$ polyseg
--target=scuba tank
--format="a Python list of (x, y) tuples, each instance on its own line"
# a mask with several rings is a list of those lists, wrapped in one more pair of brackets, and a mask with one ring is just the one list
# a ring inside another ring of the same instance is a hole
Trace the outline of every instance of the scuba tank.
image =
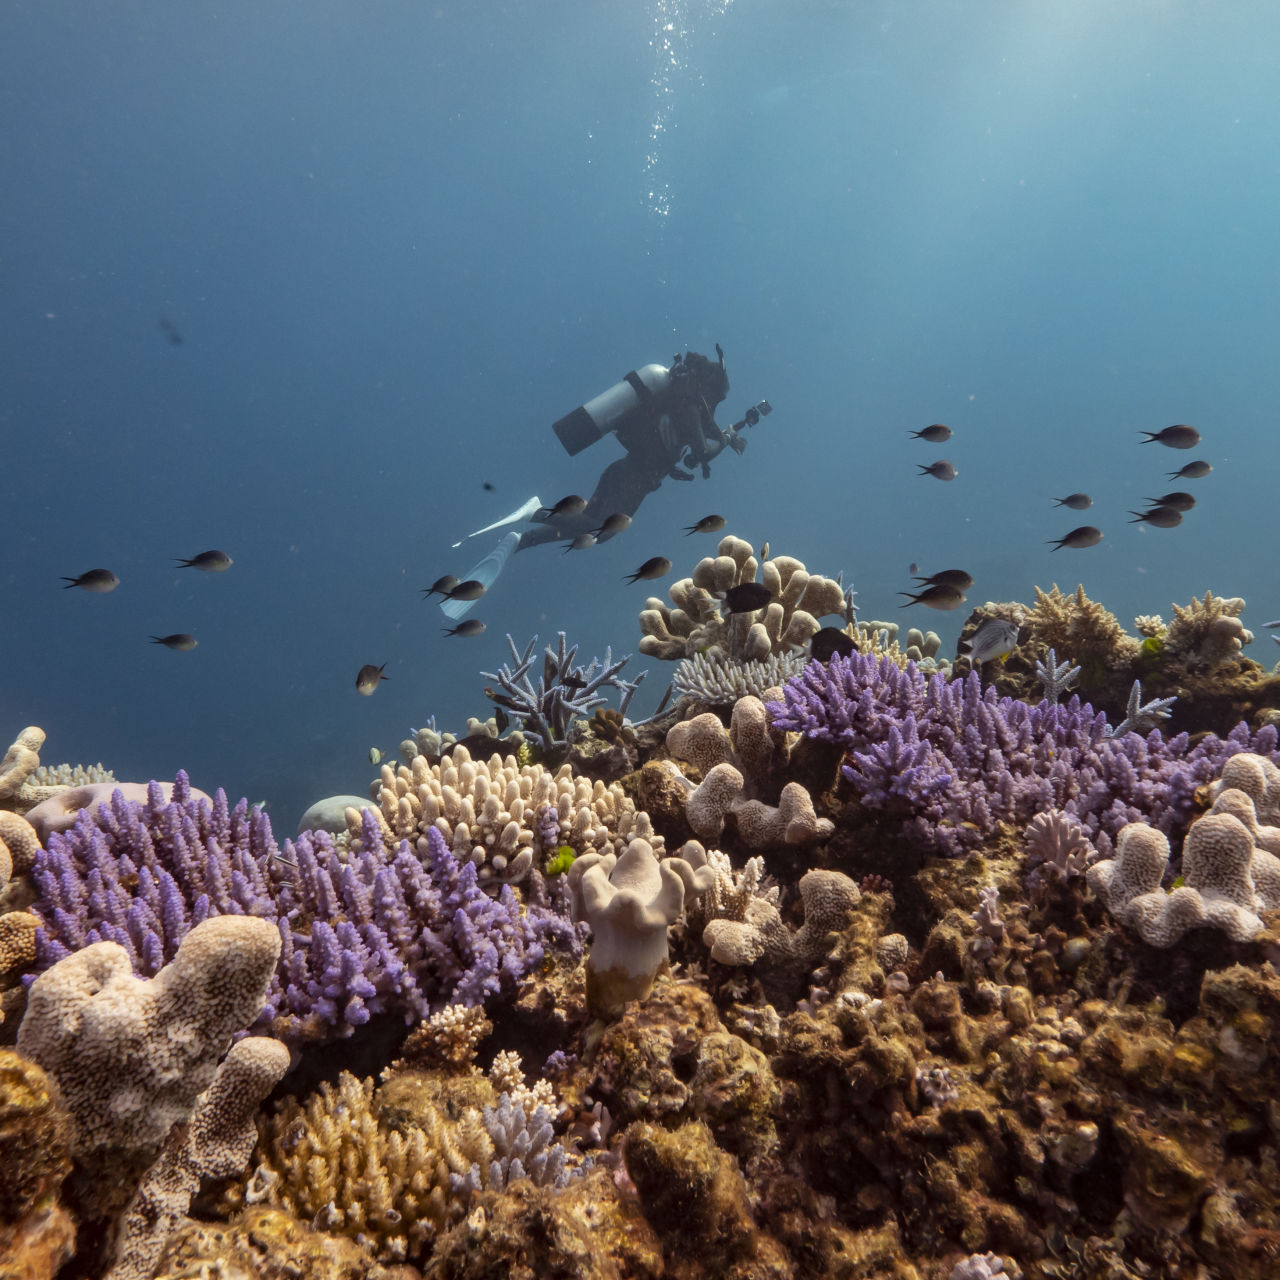
[(608, 434), (643, 424), (655, 411), (654, 401), (663, 399), (671, 384), (671, 371), (660, 364), (651, 363), (629, 373), (621, 380), (553, 424), (553, 430), (568, 454), (573, 456), (589, 447)]

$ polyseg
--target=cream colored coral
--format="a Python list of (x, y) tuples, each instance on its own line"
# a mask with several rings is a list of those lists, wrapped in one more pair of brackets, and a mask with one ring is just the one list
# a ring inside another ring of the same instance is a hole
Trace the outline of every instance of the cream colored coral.
[(1139, 615), (1135, 617), (1134, 624), (1136, 632), (1145, 638), (1161, 638), (1167, 629), (1161, 615)]
[(908, 661), (915, 662), (919, 668), (927, 672), (949, 669), (949, 660), (937, 658), (942, 643), (940, 636), (935, 631), (922, 632), (914, 627), (907, 630), (904, 648), (899, 639), (900, 626), (896, 621), (860, 620), (850, 629), (857, 651), (866, 654), (872, 654), (878, 658), (888, 656), (900, 667), (904, 667)]
[(39, 765), (39, 751), (45, 740), (45, 732), (38, 727), (30, 726), (22, 731), (0, 761), (0, 802), (12, 802), (17, 799), (20, 791), (31, 775)]
[[(1120, 831), (1115, 859), (1095, 864), (1087, 873), (1088, 883), (1103, 896), (1112, 915), (1135, 928), (1144, 940), (1155, 947), (1169, 947), (1190, 929), (1203, 924), (1221, 929), (1235, 942), (1247, 941), (1263, 930), (1259, 912), (1280, 907), (1280, 859), (1255, 846), (1249, 827), (1231, 812), (1224, 811), (1207, 814), (1189, 829), (1183, 848), (1183, 884), (1166, 894), (1160, 885), (1170, 852), (1164, 834), (1140, 823), (1129, 824)], [(1226, 791), (1228, 809), (1235, 803), (1232, 793)]]
[[(671, 661), (709, 652), (741, 662), (763, 661), (772, 654), (800, 649), (819, 628), (821, 616), (845, 613), (844, 588), (834, 580), (808, 573), (802, 561), (781, 555), (760, 563), (749, 542), (728, 534), (719, 545), (717, 555), (699, 561), (690, 578), (680, 579), (667, 590), (674, 609), (655, 598), (648, 598), (639, 619), (643, 635), (639, 645), (641, 654)], [(722, 616), (720, 602), (730, 588), (758, 580), (774, 597), (763, 610)]]
[(1210, 794), (1215, 800), (1223, 790), (1236, 789), (1244, 792), (1254, 804), (1258, 823), (1280, 827), (1280, 769), (1266, 756), (1242, 751), (1230, 757), (1224, 763), (1219, 779), (1211, 785)]
[(18, 814), (7, 811), (0, 811), (0, 886), (12, 875), (25, 873), (30, 870), (41, 847), (38, 835), (29, 822)]
[(1253, 642), (1253, 634), (1244, 628), (1238, 617), (1246, 605), (1242, 598), (1221, 598), (1207, 591), (1202, 601), (1194, 598), (1187, 607), (1172, 604), (1174, 617), (1163, 638), (1165, 653), (1186, 661), (1213, 666), (1239, 658), (1242, 646)]
[[(521, 766), (514, 756), (492, 755), (487, 762), (474, 761), (464, 746), (457, 745), (434, 766), (425, 756), (416, 757), (411, 766), (382, 766), (380, 783), (373, 787), (384, 841), (390, 850), (402, 839), (415, 841), (435, 825), (458, 858), (476, 863), (482, 881), (516, 882), (525, 878), (537, 853), (544, 852), (537, 833), (539, 809), (547, 804), (556, 810), (559, 832), (550, 848), (569, 843), (577, 855), (609, 848), (624, 819), (635, 813), (634, 805), (619, 786), (576, 776), (567, 763), (553, 773), (538, 764)], [(357, 848), (360, 843), (361, 811), (350, 807), (346, 812), (349, 836)]]
[(213, 1082), (197, 1101), (190, 1124), (174, 1126), (156, 1163), (147, 1171), (116, 1232), (115, 1261), (103, 1280), (149, 1280), (169, 1236), (183, 1223), (191, 1200), (204, 1178), (227, 1178), (242, 1173), (258, 1139), (253, 1114), (290, 1067), (290, 1053), (282, 1043), (265, 1037), (247, 1037), (233, 1046), (219, 1067)]

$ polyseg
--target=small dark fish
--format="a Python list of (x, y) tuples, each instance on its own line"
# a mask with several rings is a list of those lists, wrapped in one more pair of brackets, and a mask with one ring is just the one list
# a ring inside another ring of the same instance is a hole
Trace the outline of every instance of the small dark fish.
[(575, 690), (582, 690), (586, 688), (588, 682), (579, 676), (570, 674), (563, 677), (560, 681), (562, 687)]
[(486, 588), (484, 583), (475, 579), (469, 579), (457, 583), (445, 593), (447, 599), (462, 601), (475, 601), (485, 594)]
[(182, 335), (175, 325), (167, 318), (162, 317), (159, 322), (159, 326), (168, 338), (171, 345), (177, 346), (182, 345), (184, 340)]
[(941, 584), (930, 586), (920, 593), (901, 592), (897, 593), (908, 596), (908, 604), (899, 607), (904, 608), (914, 604), (923, 604), (931, 608), (945, 611), (954, 609), (966, 600), (962, 590), (950, 585)]
[(1071, 549), (1080, 549), (1095, 546), (1103, 537), (1102, 531), (1093, 526), (1081, 526), (1072, 530), (1060, 540), (1049, 540), (1055, 551), (1064, 547)]
[(482, 489), (487, 492), (491, 492), (495, 491), (495, 487), (490, 481), (484, 481), (482, 484)]
[(198, 642), (194, 636), (184, 633), (176, 633), (162, 637), (150, 636), (151, 643), (160, 645), (176, 651), (189, 651), (197, 647)]
[(820, 662), (829, 662), (832, 656), (848, 657), (856, 649), (853, 640), (844, 630), (831, 626), (827, 626), (814, 633), (810, 640), (810, 657)]
[(913, 561), (909, 564), (908, 571), (910, 575), (918, 575), (919, 567), (917, 563)]
[(910, 432), (912, 438), (919, 439), (932, 443), (941, 443), (950, 439), (954, 433), (945, 424), (931, 424), (922, 430)]
[(73, 578), (63, 576), (62, 580), (68, 585), (64, 589), (78, 587), (86, 591), (97, 594), (105, 594), (115, 589), (119, 584), (119, 579), (112, 571), (105, 569), (94, 569)]
[(616, 513), (607, 517), (599, 528), (593, 531), (597, 540), (612, 536), (625, 530), (632, 522), (632, 517), (624, 513)]
[(1085, 510), (1092, 506), (1092, 498), (1086, 493), (1073, 493), (1064, 498), (1054, 500), (1057, 505), (1075, 510)]
[(1139, 433), (1147, 437), (1142, 443), (1158, 442), (1170, 448), (1187, 449), (1197, 446), (1201, 441), (1200, 433), (1193, 427), (1185, 424), (1175, 424), (1155, 433), (1143, 431)]
[(511, 722), (509, 714), (501, 706), (497, 706), (494, 712), (495, 723), (500, 736), (506, 733), (510, 726)]
[(534, 515), (534, 519), (544, 521), (553, 521), (557, 518), (576, 515), (582, 512), (587, 504), (587, 500), (579, 495), (569, 495), (559, 501), (550, 508), (541, 508)]
[(725, 592), (723, 613), (735, 614), (753, 612), (763, 608), (771, 602), (774, 597), (769, 588), (763, 584), (753, 582), (736, 585)]
[(201, 553), (190, 559), (177, 558), (176, 562), (183, 567), (191, 567), (204, 572), (225, 572), (233, 563), (232, 558), (222, 550), (210, 550)]
[(656, 556), (645, 561), (635, 573), (624, 577), (629, 584), (639, 580), (650, 580), (662, 577), (669, 572), (672, 566), (669, 559), (660, 556)]
[(474, 618), (465, 620), (455, 627), (444, 629), (444, 635), (449, 636), (459, 636), (465, 638), (477, 636), (485, 632), (486, 624), (482, 621)]
[(425, 598), (429, 599), (433, 595), (438, 594), (446, 598), (454, 587), (458, 586), (460, 581), (455, 575), (447, 574), (438, 578), (431, 586), (422, 588), (421, 590)]
[(1160, 528), (1170, 528), (1175, 527), (1181, 523), (1183, 518), (1182, 512), (1176, 508), (1156, 505), (1145, 512), (1129, 512), (1134, 518), (1130, 523), (1142, 522)]
[(1196, 504), (1196, 499), (1189, 493), (1182, 491), (1174, 491), (1154, 499), (1147, 498), (1143, 499), (1156, 506), (1162, 506), (1171, 508), (1176, 511), (1185, 512), (1193, 508)]
[(691, 526), (685, 527), (685, 536), (699, 533), (716, 532), (724, 528), (726, 522), (723, 516), (713, 514), (706, 516)]
[(919, 474), (928, 474), (942, 481), (952, 481), (958, 473), (955, 467), (950, 461), (944, 459), (936, 461), (928, 466), (919, 465)]
[(1196, 460), (1175, 471), (1167, 474), (1169, 479), (1190, 478), (1202, 478), (1210, 473), (1213, 469), (1211, 464), (1203, 460)]
[(974, 579), (968, 572), (957, 569), (950, 569), (925, 577), (917, 577), (917, 581), (923, 585), (933, 585), (954, 587), (962, 591), (967, 589), (973, 585)]
[(389, 678), (382, 674), (386, 664), (378, 666), (367, 664), (361, 667), (357, 675), (355, 685), (357, 692), (364, 696), (371, 696), (377, 689), (380, 682)]
[(593, 533), (581, 533), (576, 536), (563, 547), (562, 555), (570, 551), (587, 549), (596, 545), (597, 539)]

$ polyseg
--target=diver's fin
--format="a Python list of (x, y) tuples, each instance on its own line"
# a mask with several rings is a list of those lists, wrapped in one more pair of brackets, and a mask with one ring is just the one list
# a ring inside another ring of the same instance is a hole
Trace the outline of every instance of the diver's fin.
[[(483, 559), (466, 573), (464, 580), (476, 580), (482, 583), (487, 590), (498, 578), (507, 560), (520, 541), (521, 534), (513, 532), (503, 537), (496, 547)], [(440, 604), (443, 614), (454, 620), (464, 617), (474, 606), (475, 600), (459, 600), (446, 599)]]
[(531, 519), (538, 510), (543, 509), (539, 497), (533, 496), (520, 507), (505, 517), (471, 533), (462, 539), (452, 544), (453, 549), (459, 547), (467, 540), (504, 527)]

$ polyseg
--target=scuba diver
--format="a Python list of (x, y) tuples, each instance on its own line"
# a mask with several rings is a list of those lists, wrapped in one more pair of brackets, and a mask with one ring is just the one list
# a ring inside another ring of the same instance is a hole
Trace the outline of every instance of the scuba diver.
[[(670, 368), (654, 363), (628, 373), (622, 380), (553, 424), (553, 430), (568, 454), (573, 457), (609, 434), (614, 434), (626, 452), (604, 469), (586, 506), (572, 513), (546, 509), (535, 496), (511, 514), (455, 543), (456, 547), (477, 536), (516, 524), (530, 524), (522, 533), (508, 533), (493, 552), (467, 573), (467, 578), (492, 586), (511, 552), (555, 541), (569, 541), (600, 530), (609, 516), (633, 516), (647, 495), (657, 490), (666, 478), (692, 482), (694, 467), (707, 479), (710, 464), (727, 446), (740, 456), (746, 449), (743, 427), (753, 426), (772, 410), (767, 400), (748, 410), (743, 419), (724, 430), (715, 423), (715, 410), (728, 394), (729, 384), (722, 348), (716, 343), (716, 362), (694, 350), (674, 357)], [(463, 617), (475, 602), (448, 599), (440, 605), (448, 617)]]

